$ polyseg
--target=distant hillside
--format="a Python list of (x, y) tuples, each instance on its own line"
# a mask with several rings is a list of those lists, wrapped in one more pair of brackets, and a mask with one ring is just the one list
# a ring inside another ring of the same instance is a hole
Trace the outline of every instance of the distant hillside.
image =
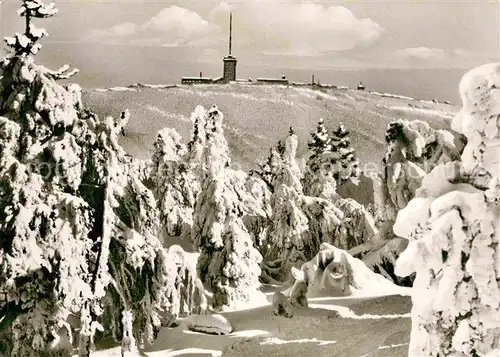
[(302, 157), (306, 154), (306, 144), (319, 118), (323, 117), (328, 128), (333, 129), (342, 121), (351, 132), (352, 141), (361, 162), (380, 165), (385, 146), (384, 139), (385, 128), (390, 121), (398, 118), (426, 120), (434, 127), (449, 129), (449, 123), (459, 109), (455, 106), (441, 103), (424, 102), (408, 98), (342, 89), (315, 90), (305, 87), (261, 86), (235, 83), (230, 85), (191, 86), (180, 86), (168, 88), (117, 88), (106, 90), (95, 90), (84, 93), (84, 103), (100, 115), (119, 115), (123, 109), (128, 108), (132, 115), (122, 142), (126, 150), (133, 155), (140, 158), (148, 157), (157, 132), (164, 127), (174, 127), (188, 142), (191, 128), (190, 115), (198, 104), (208, 107), (216, 103), (225, 115), (225, 134), (230, 146), (233, 162), (240, 164), (246, 170), (253, 168), (256, 159), (263, 159), (267, 154), (270, 147), (287, 135), (288, 129), (291, 125), (301, 140), (297, 156)]

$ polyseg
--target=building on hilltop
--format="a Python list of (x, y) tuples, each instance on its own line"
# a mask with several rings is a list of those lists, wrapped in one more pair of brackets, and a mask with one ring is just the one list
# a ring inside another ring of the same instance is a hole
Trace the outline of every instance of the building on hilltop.
[(289, 82), (287, 78), (284, 75), (280, 78), (257, 78), (257, 83), (260, 84), (270, 84), (285, 85), (289, 85)]
[(184, 77), (180, 80), (182, 84), (203, 84), (224, 83), (228, 83), (236, 81), (236, 77), (237, 59), (232, 54), (232, 12), (230, 13), (229, 30), (229, 48), (228, 55), (223, 58), (223, 76), (215, 78), (203, 77), (201, 71), (199, 77)]
[(199, 77), (183, 77), (182, 80), (182, 84), (210, 84), (214, 82), (214, 81), (212, 78), (208, 77), (203, 77), (203, 75), (201, 71)]

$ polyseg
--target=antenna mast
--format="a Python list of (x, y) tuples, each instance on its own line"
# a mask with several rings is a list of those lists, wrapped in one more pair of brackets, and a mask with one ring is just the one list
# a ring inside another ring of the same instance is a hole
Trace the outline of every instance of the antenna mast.
[(230, 16), (229, 33), (229, 56), (231, 56), (232, 50), (232, 12), (230, 12)]

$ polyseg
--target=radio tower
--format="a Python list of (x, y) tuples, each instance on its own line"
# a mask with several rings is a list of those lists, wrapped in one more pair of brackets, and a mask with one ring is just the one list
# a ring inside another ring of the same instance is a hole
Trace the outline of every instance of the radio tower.
[(232, 12), (230, 12), (229, 27), (229, 37), (228, 56), (224, 57), (223, 61), (224, 65), (223, 72), (223, 82), (228, 83), (236, 80), (236, 68), (237, 62), (236, 58), (232, 54)]

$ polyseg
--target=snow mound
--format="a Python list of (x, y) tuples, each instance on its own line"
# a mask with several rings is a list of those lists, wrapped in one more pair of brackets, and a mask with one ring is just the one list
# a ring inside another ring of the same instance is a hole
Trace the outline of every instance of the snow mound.
[(453, 113), (445, 112), (435, 109), (423, 108), (421, 108), (413, 106), (388, 106), (387, 108), (390, 110), (395, 110), (409, 112), (413, 113), (439, 117), (447, 119), (451, 119), (455, 117)]
[(198, 348), (185, 348), (178, 350), (170, 350), (154, 352), (148, 352), (146, 357), (164, 357), (189, 356), (196, 355), (205, 356), (218, 357), (222, 356), (222, 351)]
[(107, 90), (112, 91), (134, 91), (135, 93), (136, 89), (132, 88), (124, 87), (119, 87), (119, 86), (117, 87), (112, 87)]
[[(390, 295), (395, 294), (404, 295), (408, 295), (408, 289), (400, 287), (371, 270), (360, 260), (351, 256), (348, 252), (327, 243), (322, 243), (318, 254), (310, 261), (303, 264), (300, 270), (302, 272), (293, 271), (297, 282), (284, 293), (292, 296), (297, 285), (304, 280), (308, 285), (307, 297), (312, 298), (322, 296), (337, 296), (341, 295), (364, 296)], [(348, 289), (341, 291), (346, 283), (348, 284)]]
[(193, 315), (189, 316), (182, 321), (182, 324), (187, 328), (192, 331), (218, 335), (225, 335), (229, 334), (233, 331), (233, 327), (227, 319), (221, 315), (217, 314), (213, 314), (211, 315)]
[(397, 99), (408, 100), (412, 101), (415, 100), (414, 98), (405, 96), (388, 93), (382, 93), (374, 91), (373, 91), (369, 93), (371, 94), (388, 98), (393, 98)]
[(264, 345), (279, 345), (283, 344), (300, 343), (315, 343), (322, 346), (323, 345), (333, 344), (337, 342), (335, 341), (330, 341), (318, 340), (317, 338), (307, 339), (286, 340), (282, 340), (278, 338), (274, 337), (272, 337), (264, 340), (259, 344)]
[[(351, 256), (347, 252), (342, 251), (346, 255), (347, 260), (351, 267), (353, 279), (352, 295), (359, 296), (366, 296), (389, 295), (393, 294), (400, 295), (409, 295), (409, 289), (398, 286), (383, 277), (382, 275), (375, 273), (370, 269), (360, 260)], [(334, 247), (337, 251), (341, 250)]]

